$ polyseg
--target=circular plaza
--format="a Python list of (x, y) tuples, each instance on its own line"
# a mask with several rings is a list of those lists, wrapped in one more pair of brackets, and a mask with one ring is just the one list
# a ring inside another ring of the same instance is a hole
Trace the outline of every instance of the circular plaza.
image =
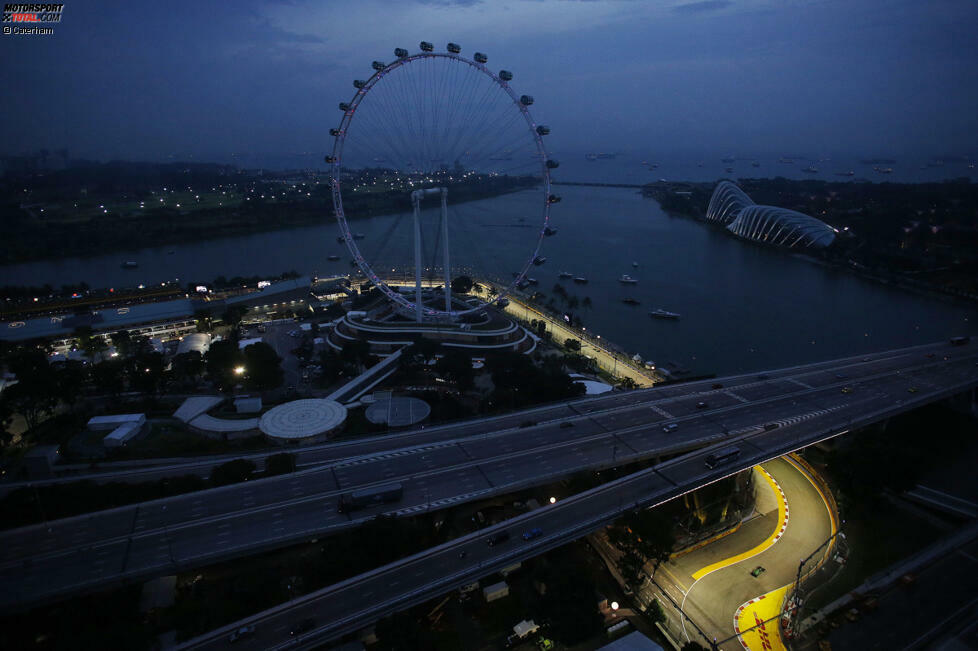
[(269, 440), (282, 444), (291, 444), (310, 443), (324, 440), (343, 425), (347, 416), (347, 408), (335, 401), (323, 399), (303, 399), (290, 402), (274, 407), (262, 416), (258, 427)]

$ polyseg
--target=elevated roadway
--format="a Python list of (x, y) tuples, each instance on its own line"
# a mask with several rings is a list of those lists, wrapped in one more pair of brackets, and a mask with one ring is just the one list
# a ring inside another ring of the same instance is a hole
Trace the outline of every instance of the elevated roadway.
[[(773, 370), (736, 375), (723, 378), (659, 386), (654, 389), (612, 393), (568, 402), (544, 405), (509, 414), (421, 428), (405, 432), (318, 444), (287, 449), (295, 455), (298, 469), (305, 469), (344, 459), (382, 453), (395, 448), (421, 445), (516, 427), (530, 419), (536, 422), (544, 423), (578, 413), (615, 409), (623, 406), (650, 403), (709, 391), (714, 384), (720, 383), (728, 390), (744, 384), (755, 384), (761, 379), (776, 380), (865, 364), (875, 364), (890, 360), (895, 364), (914, 359), (916, 352), (933, 351), (942, 352), (949, 347), (944, 344), (932, 344), (851, 357)], [(11, 481), (0, 482), (0, 492), (18, 488), (84, 480), (98, 483), (155, 481), (164, 478), (190, 474), (207, 477), (215, 466), (236, 459), (245, 458), (262, 468), (266, 457), (283, 449), (274, 447), (257, 452), (213, 455), (181, 459), (139, 460), (101, 464), (99, 471), (89, 471), (89, 465), (55, 466), (55, 473), (61, 468), (71, 469), (65, 475), (49, 479), (17, 482)]]
[[(220, 647), (235, 625), (255, 624), (255, 636), (242, 646), (246, 648), (309, 648), (354, 631), (385, 615), (421, 602), (601, 528), (629, 510), (657, 505), (721, 478), (855, 428), (868, 425), (909, 409), (978, 385), (975, 355), (969, 351), (946, 360), (926, 358), (924, 363), (859, 379), (845, 378), (853, 391), (844, 393), (834, 383), (805, 396), (820, 395), (826, 402), (838, 396), (837, 407), (804, 419), (792, 417), (775, 429), (753, 426), (709, 449), (735, 445), (741, 451), (738, 459), (711, 470), (705, 463), (708, 449), (691, 452), (607, 484), (328, 587), (186, 643), (182, 648), (205, 649)], [(740, 426), (750, 410), (764, 413), (763, 423), (778, 415), (782, 402), (808, 403), (804, 396), (796, 395), (745, 410), (736, 408), (725, 413), (724, 419)], [(296, 638), (289, 634), (296, 622), (308, 618), (315, 620), (315, 627)], [(508, 541), (490, 547), (488, 538), (504, 531), (511, 535)], [(525, 541), (520, 534), (538, 526), (544, 535)], [(729, 594), (731, 604), (739, 597)]]
[[(674, 454), (718, 442), (744, 438), (779, 441), (810, 428), (828, 437), (873, 413), (875, 421), (977, 385), (976, 348), (936, 345), (761, 374), (614, 395), (602, 400), (590, 399), (405, 435), (397, 440), (414, 444), (345, 459), (295, 474), (153, 501), (0, 533), (0, 578), (8, 589), (0, 595), (0, 605), (7, 609), (78, 591), (146, 577), (268, 549), (343, 529), (357, 523), (335, 509), (339, 494), (355, 488), (397, 480), (404, 485), (404, 498), (396, 507), (402, 515), (545, 483), (572, 473)], [(373, 517), (380, 509), (355, 512), (357, 519)], [(677, 423), (675, 431), (663, 431), (666, 423)], [(778, 429), (762, 430), (767, 424), (778, 424)]]

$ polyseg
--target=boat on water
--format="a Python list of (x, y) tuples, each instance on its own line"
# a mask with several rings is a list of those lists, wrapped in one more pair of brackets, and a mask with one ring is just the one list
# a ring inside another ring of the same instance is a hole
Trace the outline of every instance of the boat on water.
[(612, 159), (616, 158), (617, 154), (615, 153), (585, 153), (585, 159), (589, 161), (601, 160), (606, 159)]
[(632, 297), (627, 297), (622, 299), (622, 302), (626, 304), (633, 305), (639, 305), (640, 301)]
[(572, 273), (564, 271), (560, 271), (562, 272), (559, 272), (559, 278), (563, 279), (567, 279), (572, 278), (574, 277)]
[(547, 236), (552, 236), (557, 234), (557, 230), (558, 229), (547, 226), (544, 230), (544, 235)]
[(678, 313), (668, 311), (660, 308), (654, 309), (649, 311), (649, 316), (655, 318), (668, 319), (679, 319), (681, 315)]
[(779, 159), (779, 163), (788, 164), (793, 164), (794, 160), (791, 158), (785, 157), (783, 157)]
[(732, 167), (726, 167), (725, 170), (726, 173), (732, 173), (734, 172), (734, 168)]
[(528, 277), (524, 280), (530, 285), (538, 285), (539, 283), (537, 279), (532, 277)]
[(639, 266), (637, 262), (638, 261), (633, 261), (632, 264), (633, 267), (636, 268)]
[(573, 279), (575, 283), (582, 284), (587, 284), (589, 280), (585, 277), (581, 276), (580, 277), (576, 277)]
[(533, 263), (534, 265), (539, 266), (545, 263), (547, 259), (546, 257), (542, 256), (538, 256), (534, 258)]
[(838, 176), (849, 177), (854, 176), (854, 171), (851, 170), (849, 171), (836, 172), (835, 175)]
[(752, 161), (751, 166), (752, 164), (752, 167), (756, 168), (760, 167), (760, 163), (757, 161)]
[(139, 266), (137, 262), (135, 261), (126, 261), (121, 264), (121, 268), (128, 269), (134, 269), (138, 267)]
[(175, 254), (175, 250), (169, 250), (167, 253), (167, 255), (171, 255)]
[(809, 166), (804, 168), (803, 167), (802, 171), (808, 173), (818, 173), (818, 169), (812, 166)]
[(353, 234), (353, 239), (358, 240), (363, 239), (367, 236), (366, 235), (362, 233), (357, 233)]
[(328, 255), (327, 259), (330, 261), (336, 261), (340, 259), (340, 257), (341, 256), (333, 254), (335, 255)]
[(627, 284), (634, 284), (638, 282), (638, 280), (626, 274), (624, 274), (619, 278), (619, 282)]

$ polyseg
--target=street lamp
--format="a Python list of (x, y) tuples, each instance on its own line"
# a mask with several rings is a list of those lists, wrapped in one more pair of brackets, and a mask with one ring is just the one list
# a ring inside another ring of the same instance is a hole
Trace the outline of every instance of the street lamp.
[(616, 611), (619, 609), (619, 605), (617, 601), (612, 601), (611, 605), (611, 609), (614, 611)]
[(551, 496), (549, 500), (550, 504), (555, 504), (556, 500), (556, 497), (552, 496)]
[(245, 367), (240, 365), (234, 368), (233, 371), (235, 375), (242, 375), (245, 371)]

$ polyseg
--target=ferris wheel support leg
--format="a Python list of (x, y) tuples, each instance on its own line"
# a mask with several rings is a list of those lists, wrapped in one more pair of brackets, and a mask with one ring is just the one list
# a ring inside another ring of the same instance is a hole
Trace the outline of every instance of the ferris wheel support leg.
[(444, 288), (445, 296), (446, 312), (449, 316), (452, 310), (451, 299), (451, 285), (450, 270), (448, 221), (447, 202), (447, 187), (442, 187), (441, 192), (442, 241), (444, 242)]
[(421, 238), (420, 219), (420, 191), (415, 191), (411, 194), (413, 206), (414, 230), (415, 275), (416, 321), (421, 324), (423, 318), (422, 293), (421, 279), (422, 273)]

